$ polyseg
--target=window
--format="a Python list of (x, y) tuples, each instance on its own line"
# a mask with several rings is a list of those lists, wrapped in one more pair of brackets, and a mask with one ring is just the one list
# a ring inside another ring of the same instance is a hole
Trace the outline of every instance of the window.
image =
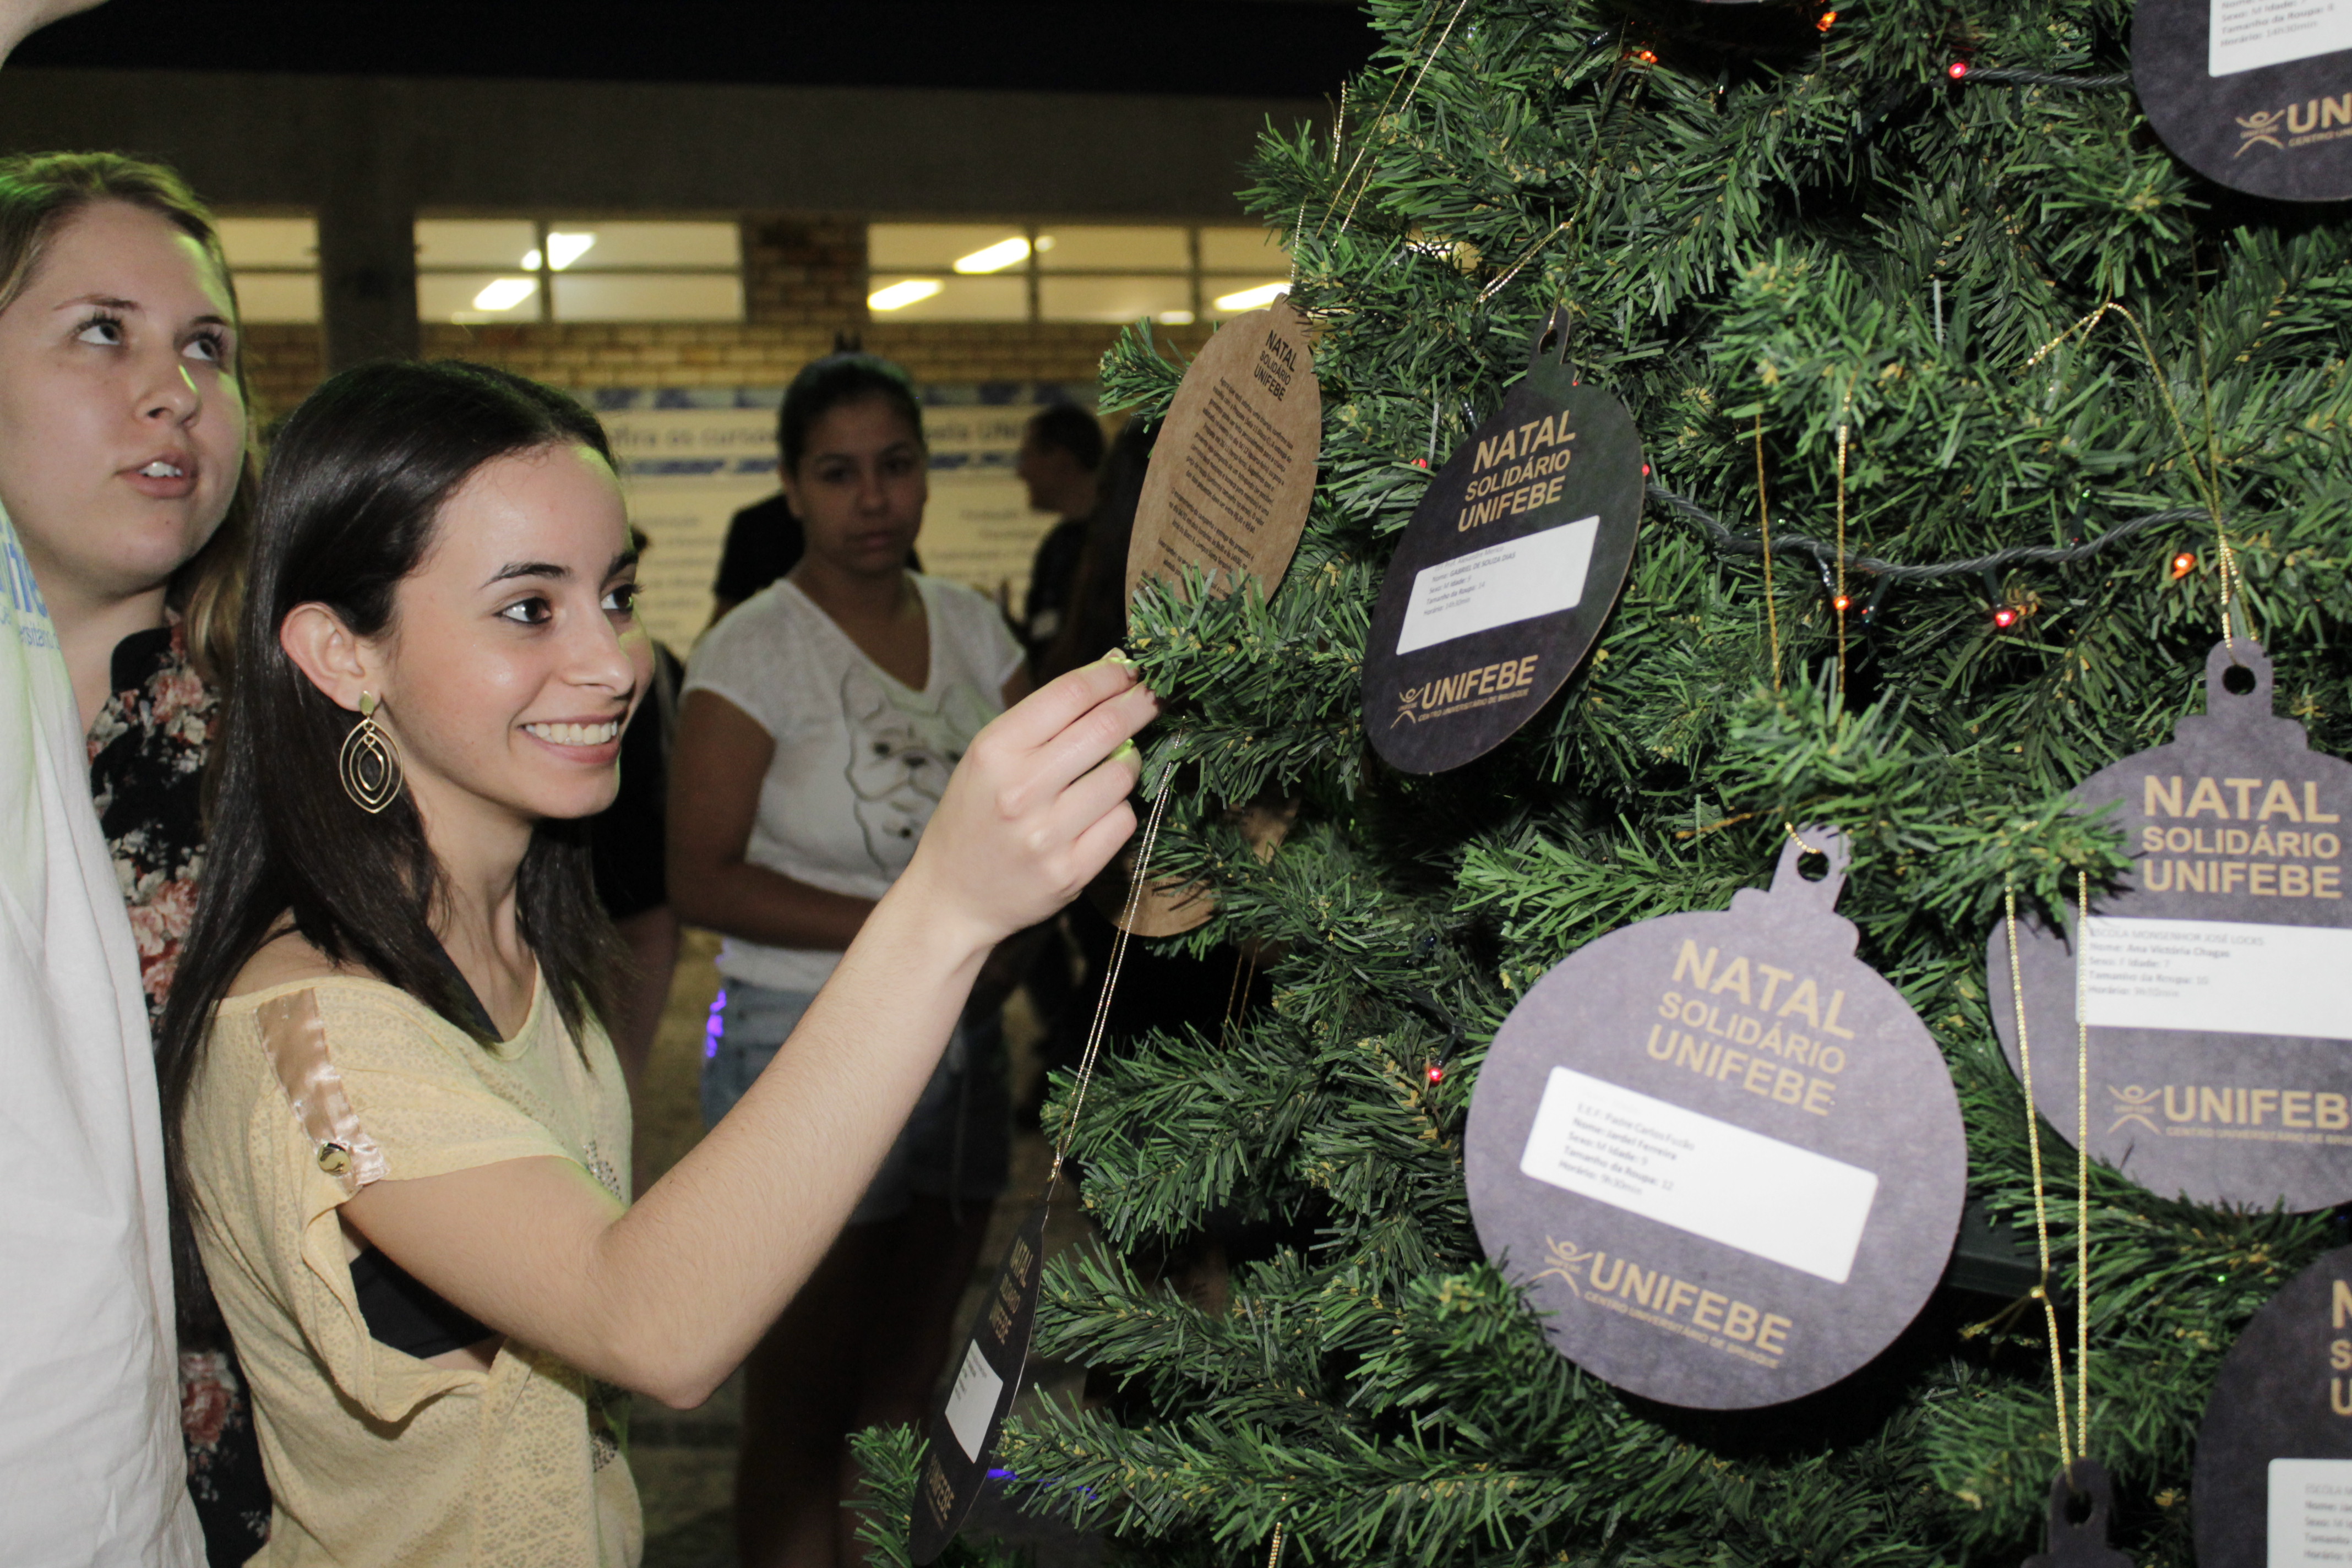
[(1061, 224), (876, 224), (868, 226), (868, 308), (877, 321), (1128, 322), (1145, 317), (1169, 325), (1218, 319), (1260, 308), (1286, 289), (1290, 264), (1280, 237), (1256, 227)]
[(229, 264), (243, 321), (257, 323), (316, 323), (321, 319), (316, 221), (309, 217), (255, 216), (217, 218), (216, 226)]
[(424, 321), (461, 322), (740, 321), (744, 314), (740, 232), (735, 223), (635, 220), (421, 219), (415, 224), (419, 317)]

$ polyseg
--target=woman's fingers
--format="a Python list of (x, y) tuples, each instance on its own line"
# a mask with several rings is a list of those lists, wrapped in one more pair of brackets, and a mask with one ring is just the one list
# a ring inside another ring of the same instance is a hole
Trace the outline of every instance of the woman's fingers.
[(1066, 673), (1037, 690), (994, 721), (991, 726), (1010, 747), (1030, 751), (1049, 742), (1097, 706), (1134, 689), (1140, 683), (1133, 667), (1107, 658)]
[[(1068, 785), (1055, 803), (1049, 835), (1059, 846), (1068, 846), (1068, 854), (1075, 862), (1082, 862), (1076, 873), (1077, 886), (1090, 880), (1132, 830), (1135, 818), (1129, 801), (1140, 774), (1140, 755), (1125, 752), (1115, 754)], [(1098, 856), (1087, 847), (1096, 826), (1113, 817), (1126, 825)]]
[(1115, 753), (1118, 746), (1139, 732), (1159, 715), (1158, 699), (1148, 688), (1136, 684), (1087, 710), (1034, 748), (1029, 776), (1032, 786), (1052, 795), (1061, 793)]

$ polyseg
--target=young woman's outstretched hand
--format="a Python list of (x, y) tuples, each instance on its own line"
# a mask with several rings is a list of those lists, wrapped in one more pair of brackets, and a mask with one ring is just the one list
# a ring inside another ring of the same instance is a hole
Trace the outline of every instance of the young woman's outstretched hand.
[[(1137, 755), (1123, 744), (1158, 712), (1156, 700), (1124, 664), (1103, 662), (1064, 675), (982, 730), (957, 768), (908, 869), (869, 915), (798, 1028), (738, 1105), (631, 1209), (625, 1211), (574, 1163), (550, 1157), (520, 1158), (441, 1175), (374, 1182), (344, 1205), (345, 1220), (425, 1284), (497, 1331), (555, 1353), (586, 1373), (678, 1405), (699, 1403), (745, 1355), (821, 1258), (887, 1152), (929, 1076), (987, 954), (1004, 936), (1049, 918), (1081, 889), (1132, 833)], [(451, 1366), (488, 1363), (479, 1346), (438, 1359)]]
[(983, 948), (1051, 917), (1077, 894), (1129, 837), (1137, 825), (1129, 800), (1139, 775), (1139, 756), (1127, 742), (1159, 711), (1156, 699), (1125, 663), (1108, 659), (1060, 676), (982, 730), (957, 767), (894, 896), (918, 901), (929, 920), (953, 922), (961, 933)]

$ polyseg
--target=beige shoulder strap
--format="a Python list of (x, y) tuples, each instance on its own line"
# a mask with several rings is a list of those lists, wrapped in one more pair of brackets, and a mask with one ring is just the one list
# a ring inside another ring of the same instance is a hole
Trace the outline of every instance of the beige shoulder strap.
[(257, 1010), (261, 1037), (279, 1080), (311, 1143), (319, 1168), (341, 1185), (347, 1197), (390, 1173), (382, 1152), (361, 1127), (330, 1054), (315, 992), (308, 989), (264, 1003)]

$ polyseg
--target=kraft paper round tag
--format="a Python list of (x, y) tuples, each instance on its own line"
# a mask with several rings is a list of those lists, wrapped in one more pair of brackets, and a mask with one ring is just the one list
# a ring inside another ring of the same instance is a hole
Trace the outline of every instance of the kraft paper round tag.
[(2263, 0), (2138, 0), (2132, 29), (2133, 81), (2144, 113), (2168, 148), (2199, 173), (2231, 188), (2278, 199), (2316, 203), (2352, 197), (2352, 10), (2325, 1), (2312, 5), (2273, 5)]
[(927, 1425), (927, 1452), (920, 1469), (910, 1520), (910, 1555), (918, 1565), (932, 1563), (954, 1538), (985, 1485), (997, 1436), (1017, 1394), (1031, 1341), (1042, 1273), (1044, 1234), (1055, 1183), (1049, 1180), (1045, 1192), (1012, 1243), (989, 1290), (975, 1310), (951, 1383), (935, 1404)]
[[(1213, 889), (1204, 882), (1181, 883), (1171, 878), (1153, 879), (1135, 899), (1132, 917), (1128, 913), (1134, 870), (1134, 846), (1122, 850), (1104, 873), (1089, 885), (1088, 898), (1106, 919), (1133, 935), (1154, 938), (1182, 934), (1206, 923), (1218, 907)], [(1286, 800), (1261, 799), (1224, 810), (1223, 820), (1240, 830), (1262, 864), (1270, 862), (1294, 822), (1304, 802), (1294, 796)]]
[[(2021, 916), (2019, 963), (2033, 1060), (2032, 1095), (2045, 1120), (2070, 1139), (2078, 1121), (2077, 942), (2086, 956), (2080, 999), (2088, 1037), (2090, 1152), (2157, 1194), (2210, 1203), (2310, 1210), (2352, 1198), (2352, 940), (2342, 853), (2352, 816), (2352, 765), (2310, 750), (2303, 726), (2273, 715), (2272, 666), (2255, 643), (2216, 646), (2207, 661), (2207, 712), (2180, 720), (2173, 742), (2113, 763), (2073, 792), (2087, 809), (2111, 805), (2136, 864), (2120, 890), (2094, 900), (2088, 933), (2058, 931)], [(2006, 921), (1997, 922), (1988, 943), (1989, 1006), (2012, 1068), (2021, 1071)]]
[(1613, 605), (1630, 564), (1645, 485), (1639, 434), (1622, 405), (1600, 386), (1578, 383), (1566, 363), (1542, 352), (1549, 332), (1567, 340), (1556, 319), (1531, 351), (1529, 368), (1502, 405), (1433, 477), (1387, 569), (1366, 642), (1363, 720), (1376, 751), (1402, 772), (1429, 774), (1462, 765), (1494, 748), (1530, 719), (1580, 664)]
[(1269, 597), (1286, 570), (1306, 523), (1319, 455), (1320, 401), (1304, 317), (1285, 297), (1267, 309), (1234, 318), (1216, 332), (1188, 367), (1155, 444), (1139, 498), (1127, 567), (1127, 593), (1130, 601), (1147, 577), (1179, 583), (1187, 566), (1213, 573), (1212, 595), (1224, 597), (1251, 577)]
[(2265, 1568), (2268, 1563), (2336, 1563), (2352, 1548), (2352, 1247), (2329, 1252), (2293, 1280), (2253, 1318), (2222, 1363), (2197, 1442), (2192, 1486), (2196, 1553), (2200, 1568)]
[(1799, 874), (1800, 847), (1784, 847), (1770, 891), (1740, 890), (1727, 911), (1654, 918), (1591, 942), (1533, 986), (1499, 1031), (1475, 1087), (1465, 1148), (1469, 1202), (1484, 1250), (1510, 1278), (1526, 1284), (1556, 1349), (1616, 1386), (1685, 1407), (1741, 1409), (1783, 1403), (1831, 1384), (1869, 1362), (1914, 1320), (1945, 1270), (1965, 1200), (1962, 1120), (1945, 1063), (1920, 1021), (1893, 986), (1854, 957), (1855, 927), (1832, 912), (1848, 855), (1841, 834), (1808, 826), (1800, 835), (1830, 858), (1829, 875), (1816, 884)]

